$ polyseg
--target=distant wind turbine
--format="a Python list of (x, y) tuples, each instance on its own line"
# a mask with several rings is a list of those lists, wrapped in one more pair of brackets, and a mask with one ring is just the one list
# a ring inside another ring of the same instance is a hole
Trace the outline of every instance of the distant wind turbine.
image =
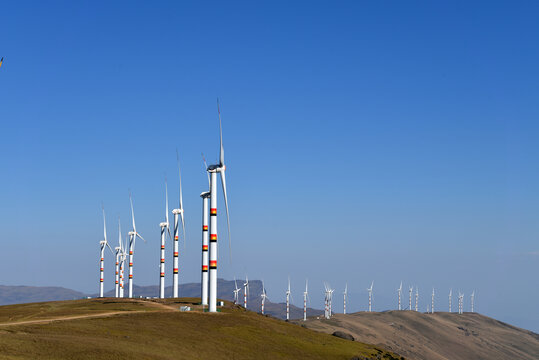
[(262, 283), (261, 304), (261, 314), (264, 315), (265, 313), (265, 301), (267, 297), (266, 290), (264, 285), (264, 281), (262, 279)]
[(136, 231), (134, 212), (133, 205), (132, 196), (130, 192), (129, 193), (130, 202), (131, 208), (132, 218), (132, 222), (133, 230), (128, 233), (129, 237), (129, 298), (133, 298), (133, 262), (135, 242), (137, 237), (141, 239), (146, 242), (142, 236)]
[(418, 312), (418, 308), (419, 304), (418, 306), (419, 297), (418, 286), (416, 286), (415, 301), (415, 311)]
[(182, 194), (182, 187), (181, 174), (180, 163), (178, 151), (176, 148), (177, 161), (178, 165), (179, 183), (179, 207), (172, 210), (174, 217), (174, 230), (173, 253), (173, 297), (176, 298), (179, 296), (179, 261), (178, 257), (179, 251), (179, 220), (181, 220), (182, 226), (182, 232), (184, 244), (185, 249), (186, 239), (184, 213)]
[(305, 290), (303, 294), (304, 303), (303, 310), (303, 320), (306, 321), (307, 315), (307, 309), (308, 291), (308, 278), (306, 281), (306, 285)]
[(474, 310), (474, 306), (475, 294), (475, 290), (474, 290), (471, 295), (471, 311), (473, 314)]
[(118, 217), (118, 225), (119, 243), (117, 247), (115, 247), (115, 279), (115, 297), (118, 298), (120, 294), (119, 275), (119, 270), (120, 272), (119, 266), (121, 253), (122, 249), (121, 236), (121, 232), (120, 217)]
[(287, 322), (289, 320), (290, 302), (291, 291), (290, 290), (290, 277), (288, 277), (288, 287), (286, 293), (286, 318)]
[(343, 314), (346, 314), (346, 306), (348, 294), (347, 291), (347, 282), (345, 285), (345, 289), (343, 293)]
[(402, 288), (402, 282), (401, 280), (400, 287), (397, 289), (398, 293), (398, 309), (400, 312), (401, 308), (401, 304)]
[(412, 308), (412, 295), (413, 287), (409, 287), (409, 309), (411, 312)]
[(160, 257), (160, 271), (159, 294), (159, 298), (163, 299), (165, 296), (165, 245), (166, 235), (165, 228), (168, 233), (169, 239), (171, 239), (170, 226), (169, 222), (168, 199), (168, 190), (167, 181), (165, 177), (165, 199), (166, 207), (165, 218), (165, 222), (160, 222), (161, 234)]
[(367, 289), (369, 297), (369, 305), (368, 303), (369, 310), (367, 311), (371, 312), (372, 310), (372, 302), (373, 286), (373, 280), (370, 287), (370, 288)]
[(243, 284), (244, 288), (244, 308), (247, 309), (247, 300), (249, 292), (249, 282), (247, 276), (246, 277), (246, 282)]
[(104, 297), (104, 255), (105, 247), (108, 247), (113, 254), (115, 254), (114, 253), (107, 241), (106, 226), (105, 211), (103, 205), (102, 206), (103, 217), (104, 231), (104, 236), (103, 240), (100, 241), (100, 293), (99, 297)]
[(431, 307), (431, 312), (433, 315), (434, 311), (434, 304), (435, 292), (434, 287), (432, 292)]
[(450, 289), (449, 296), (449, 313), (453, 312), (452, 311), (452, 289)]
[(234, 304), (237, 305), (239, 301), (239, 293), (241, 290), (241, 288), (238, 288), (237, 283), (237, 281), (235, 277), (234, 276), (235, 289), (233, 290), (234, 296)]

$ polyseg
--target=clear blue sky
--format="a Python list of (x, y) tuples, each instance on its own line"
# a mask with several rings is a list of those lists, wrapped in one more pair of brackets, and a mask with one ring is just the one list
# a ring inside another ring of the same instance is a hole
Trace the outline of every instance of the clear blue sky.
[[(195, 2), (188, 4), (153, 2), (12, 2), (2, 3), (0, 55), (6, 57), (0, 71), (0, 284), (59, 285), (89, 292), (98, 292), (98, 241), (102, 238), (101, 201), (105, 203), (111, 243), (117, 241), (116, 218), (119, 214), (128, 231), (129, 213), (128, 188), (133, 190), (138, 229), (149, 242), (136, 244), (135, 279), (140, 285), (158, 284), (159, 223), (164, 217), (164, 174), (169, 176), (171, 204), (177, 201), (175, 147), (179, 148), (182, 162), (188, 240), (180, 271), (182, 283), (199, 280), (201, 193), (207, 187), (200, 157), (202, 150), (213, 163), (218, 157), (217, 96), (221, 97), (233, 242), (233, 264), (229, 264), (225, 233), (220, 234), (220, 276), (265, 279), (271, 301), (283, 301), (288, 274), (292, 279), (294, 301), (300, 304), (304, 279), (309, 276), (314, 307), (322, 307), (322, 281), (329, 281), (341, 294), (345, 281), (350, 285), (352, 310), (366, 308), (368, 284), (375, 280), (375, 309), (395, 307), (397, 285), (419, 285), (423, 311), (433, 286), (439, 295), (436, 308), (446, 309), (448, 288), (465, 291), (467, 307), (472, 289), (477, 289), (477, 311), (539, 332), (539, 314), (537, 310), (539, 257), (539, 124), (539, 50), (536, 2), (329, 2)], [(112, 257), (107, 255), (106, 288), (112, 288)], [(171, 255), (168, 243), (167, 273), (171, 274)]]

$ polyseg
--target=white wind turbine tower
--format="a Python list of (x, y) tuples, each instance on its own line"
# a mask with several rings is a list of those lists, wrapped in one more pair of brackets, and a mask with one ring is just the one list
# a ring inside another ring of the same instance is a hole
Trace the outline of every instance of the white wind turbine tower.
[[(234, 276), (235, 288), (233, 291), (234, 295), (234, 304), (237, 305), (239, 301), (239, 293), (241, 290), (241, 288), (238, 288), (237, 283), (237, 281), (235, 277)], [(206, 288), (207, 290), (207, 287)]]
[(219, 106), (219, 102), (217, 102), (218, 107), (220, 134), (220, 149), (219, 164), (209, 166), (207, 170), (210, 174), (210, 251), (209, 294), (209, 312), (217, 312), (217, 249), (218, 251), (217, 242), (217, 173), (220, 173), (227, 218), (227, 223), (229, 242), (229, 255), (231, 251), (230, 227), (227, 197), (225, 174), (226, 167), (224, 161), (224, 151), (222, 137), (222, 131), (220, 111)]
[[(208, 248), (208, 200), (211, 194), (209, 190), (211, 188), (210, 177), (208, 172), (206, 172), (208, 179), (208, 184), (209, 186), (208, 191), (203, 192), (199, 195), (202, 199), (203, 203), (202, 210), (203, 208), (202, 221), (202, 257), (201, 286), (201, 305), (208, 305), (208, 267), (209, 263)], [(238, 289), (236, 283), (235, 298), (235, 304), (237, 304), (238, 298)], [(205, 160), (203, 155), (201, 156), (203, 157), (204, 169), (206, 170), (208, 167)]]
[(246, 281), (243, 285), (244, 289), (244, 308), (247, 309), (247, 299), (249, 292), (249, 282), (247, 276), (246, 277)]
[(474, 290), (471, 295), (471, 311), (473, 314), (474, 310), (474, 304), (475, 294), (475, 290)]
[(182, 233), (184, 240), (184, 247), (185, 249), (186, 236), (185, 231), (184, 212), (182, 196), (182, 190), (181, 173), (179, 155), (177, 150), (176, 150), (179, 178), (179, 208), (171, 210), (174, 216), (174, 231), (173, 254), (173, 297), (176, 298), (179, 296), (178, 288), (179, 290), (179, 276), (178, 272), (179, 266), (178, 262), (179, 244), (179, 216), (182, 224)]
[(115, 254), (114, 253), (107, 241), (106, 230), (106, 226), (105, 213), (103, 205), (102, 206), (103, 217), (104, 227), (104, 239), (100, 241), (100, 293), (99, 297), (104, 297), (104, 257), (105, 247), (108, 247), (113, 254)]
[(306, 286), (305, 290), (303, 294), (304, 303), (303, 310), (303, 320), (306, 321), (307, 315), (307, 309), (308, 291), (308, 278), (306, 281)]
[(419, 297), (418, 286), (416, 286), (415, 301), (415, 311), (418, 312), (418, 303)]
[(132, 222), (133, 230), (128, 233), (129, 237), (129, 294), (129, 298), (133, 298), (133, 262), (135, 242), (137, 237), (141, 239), (146, 242), (142, 236), (136, 231), (134, 212), (132, 198), (131, 193), (129, 193), (130, 201), (132, 216)]
[(452, 311), (452, 289), (450, 289), (449, 296), (449, 313), (453, 312)]
[(335, 290), (336, 289), (329, 289), (329, 317), (333, 316), (332, 315), (332, 297)]
[(346, 314), (346, 304), (348, 295), (347, 290), (347, 282), (345, 285), (345, 289), (343, 293), (343, 314)]
[(463, 313), (463, 300), (464, 294), (461, 293), (459, 289), (458, 302), (458, 313), (461, 314)]
[(167, 231), (170, 239), (171, 239), (170, 226), (169, 222), (168, 199), (168, 190), (167, 181), (165, 177), (165, 199), (166, 207), (165, 218), (165, 222), (160, 222), (161, 234), (160, 232), (161, 237), (160, 254), (160, 271), (159, 294), (159, 298), (165, 298), (165, 245), (166, 235), (165, 228)]
[(411, 312), (412, 308), (412, 295), (413, 287), (409, 287), (409, 309)]
[(120, 272), (119, 276), (120, 280), (120, 285), (119, 294), (120, 298), (124, 298), (124, 276), (125, 262), (127, 258), (127, 254), (126, 250), (127, 246), (127, 236), (126, 239), (125, 246), (122, 242), (121, 244), (120, 257)]
[(288, 287), (286, 293), (286, 320), (289, 320), (289, 316), (290, 298), (291, 294), (290, 287), (290, 277), (288, 277)]
[(118, 224), (119, 242), (118, 246), (114, 248), (115, 252), (115, 297), (118, 298), (120, 294), (120, 287), (119, 283), (120, 277), (119, 279), (120, 268), (119, 270), (120, 258), (122, 249), (121, 238), (121, 232), (120, 217), (118, 217)]
[(435, 291), (433, 287), (431, 302), (431, 312), (433, 315), (434, 311), (434, 303)]
[(367, 289), (369, 297), (369, 310), (367, 311), (371, 312), (372, 310), (372, 298), (373, 286), (373, 282), (372, 280), (371, 287)]
[(400, 287), (397, 289), (398, 293), (398, 309), (400, 312), (401, 308), (401, 304), (402, 288), (402, 282), (401, 280)]
[(329, 319), (329, 292), (327, 283), (324, 282), (325, 291), (324, 300), (324, 317), (327, 319)]
[(264, 315), (265, 313), (265, 301), (267, 297), (266, 290), (264, 285), (264, 281), (262, 279), (262, 287), (263, 285), (261, 296), (261, 314)]

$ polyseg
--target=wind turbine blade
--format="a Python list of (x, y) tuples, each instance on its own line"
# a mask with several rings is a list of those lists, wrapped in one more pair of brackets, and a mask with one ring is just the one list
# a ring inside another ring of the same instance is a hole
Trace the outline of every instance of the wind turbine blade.
[(223, 166), (224, 164), (224, 152), (222, 136), (222, 128), (220, 110), (219, 100), (217, 97), (217, 103), (219, 120), (220, 140), (220, 152), (219, 156), (220, 166)]
[(135, 237), (139, 237), (141, 239), (146, 243), (146, 240), (138, 233), (136, 233)]
[[(165, 220), (167, 224), (167, 228), (168, 228), (169, 222), (169, 216), (168, 199), (168, 189), (167, 178), (165, 175), (165, 191), (166, 209), (166, 213)], [(169, 233), (170, 235), (170, 230)]]
[(103, 223), (104, 225), (104, 238), (105, 242), (107, 241), (106, 230), (106, 220), (104, 206), (102, 202)]
[(208, 181), (209, 188), (211, 186), (210, 181), (210, 176), (208, 170), (207, 172), (208, 168), (203, 152), (202, 155), (202, 156), (204, 167), (204, 169), (207, 175)]
[(106, 244), (109, 249), (114, 256), (114, 252), (110, 245), (109, 246), (108, 241)]
[(136, 232), (135, 219), (134, 215), (134, 211), (132, 197), (130, 190), (129, 190), (130, 206), (131, 204), (132, 220), (133, 232), (137, 233)]
[(120, 216), (118, 216), (118, 225), (119, 241), (119, 247), (121, 248), (122, 245), (121, 240), (121, 229)]
[(228, 237), (229, 243), (229, 259), (232, 264), (231, 242), (230, 227), (229, 215), (229, 211), (227, 197), (226, 185), (225, 170), (223, 167), (220, 172), (223, 191), (224, 201), (225, 203), (227, 222)]
[[(178, 150), (176, 148), (179, 179), (179, 209), (181, 210), (180, 215), (182, 226), (184, 241), (184, 249), (185, 251), (186, 243), (185, 225), (184, 216), (183, 200), (182, 187), (181, 172), (179, 156)], [(209, 173), (208, 176), (209, 178)]]

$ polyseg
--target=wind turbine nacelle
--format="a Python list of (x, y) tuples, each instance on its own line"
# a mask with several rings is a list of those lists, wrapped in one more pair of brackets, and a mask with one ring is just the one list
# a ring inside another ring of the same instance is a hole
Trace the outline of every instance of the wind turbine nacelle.
[(209, 198), (211, 194), (208, 190), (207, 192), (202, 192), (200, 195), (201, 198)]
[(173, 209), (172, 212), (174, 215), (180, 214), (184, 211), (181, 209)]
[(129, 231), (128, 234), (130, 236), (134, 236), (137, 234), (133, 231)]
[(169, 224), (165, 222), (161, 222), (160, 225), (161, 228), (166, 228), (168, 225)]
[(107, 243), (107, 241), (103, 240), (101, 242), (100, 240), (100, 245), (106, 245)]

